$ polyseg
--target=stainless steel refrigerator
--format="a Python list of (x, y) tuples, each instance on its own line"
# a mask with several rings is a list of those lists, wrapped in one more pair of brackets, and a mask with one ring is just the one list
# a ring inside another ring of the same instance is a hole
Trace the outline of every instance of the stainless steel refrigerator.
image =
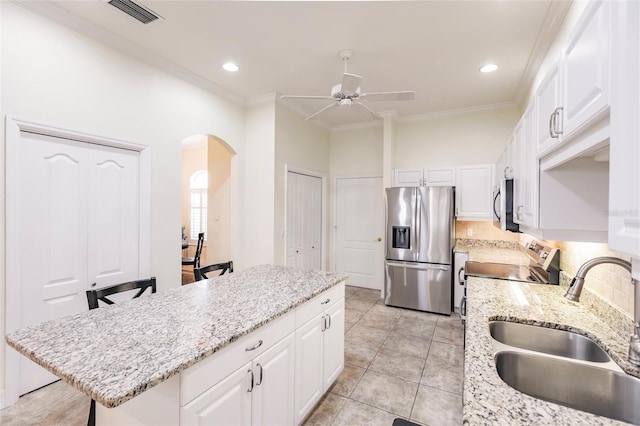
[(384, 300), (386, 305), (402, 307), (450, 315), (452, 307), (452, 249), (454, 238), (454, 187), (397, 187), (386, 189), (386, 235)]

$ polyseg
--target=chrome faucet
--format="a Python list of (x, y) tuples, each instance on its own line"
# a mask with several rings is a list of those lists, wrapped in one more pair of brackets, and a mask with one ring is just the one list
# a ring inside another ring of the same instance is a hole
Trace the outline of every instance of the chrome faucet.
[[(627, 271), (632, 272), (632, 266), (630, 262), (614, 257), (598, 257), (585, 262), (578, 270), (575, 277), (573, 278), (567, 291), (564, 297), (572, 301), (578, 302), (584, 283), (585, 276), (594, 266), (606, 263), (615, 264), (624, 267)], [(640, 284), (637, 280), (632, 278), (632, 283), (634, 287), (634, 332), (630, 338), (630, 343), (628, 357), (629, 362), (640, 367)]]

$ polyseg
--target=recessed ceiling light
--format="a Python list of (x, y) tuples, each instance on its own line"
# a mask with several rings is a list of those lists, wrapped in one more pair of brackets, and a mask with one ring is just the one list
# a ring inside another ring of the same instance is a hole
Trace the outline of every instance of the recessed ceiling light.
[(237, 72), (239, 69), (238, 65), (235, 64), (231, 62), (228, 62), (222, 65), (223, 69), (230, 72)]
[(483, 73), (487, 73), (492, 72), (498, 69), (498, 65), (494, 64), (487, 64), (480, 68), (479, 71)]

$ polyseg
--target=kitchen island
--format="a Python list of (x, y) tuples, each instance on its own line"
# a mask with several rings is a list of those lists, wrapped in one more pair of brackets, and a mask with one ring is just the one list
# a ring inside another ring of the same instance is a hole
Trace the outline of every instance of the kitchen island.
[[(219, 382), (231, 377), (239, 369), (243, 370), (242, 382), (249, 394), (254, 386), (267, 385), (267, 374), (259, 384), (256, 375), (271, 365), (266, 362), (253, 366), (255, 358), (286, 342), (286, 346), (276, 358), (285, 360), (279, 374), (286, 373), (291, 380), (282, 380), (286, 389), (277, 392), (271, 380), (271, 391), (263, 394), (285, 395), (287, 423), (298, 423), (319, 399), (343, 368), (344, 312), (344, 275), (268, 265), (263, 265), (164, 292), (21, 329), (5, 336), (9, 345), (98, 402), (97, 424), (106, 424), (125, 420), (132, 424), (169, 424), (188, 423), (190, 402), (202, 406), (202, 397)], [(293, 368), (310, 368), (305, 363), (316, 362), (320, 371), (320, 385), (316, 377), (294, 376)], [(298, 359), (311, 343), (324, 352), (310, 360)]]
[[(488, 321), (503, 320), (566, 330), (585, 335), (598, 343), (625, 372), (634, 376), (640, 376), (640, 371), (626, 360), (628, 345), (628, 335), (609, 327), (617, 321), (604, 321), (587, 308), (585, 303), (571, 302), (563, 297), (567, 286), (548, 285), (483, 278), (469, 277), (467, 281), (467, 317), (465, 339), (465, 360), (463, 401), (463, 423), (469, 425), (521, 424), (550, 425), (615, 425), (625, 423), (566, 407), (529, 396), (514, 389), (505, 383), (498, 374), (494, 360), (494, 350)], [(467, 250), (471, 260), (488, 261), (511, 261), (515, 263), (520, 255), (516, 250), (509, 254), (507, 248), (478, 245), (457, 248), (461, 251)]]

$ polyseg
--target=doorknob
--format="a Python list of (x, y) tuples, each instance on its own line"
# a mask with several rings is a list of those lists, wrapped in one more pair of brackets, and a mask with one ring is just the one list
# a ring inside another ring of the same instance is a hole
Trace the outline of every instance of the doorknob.
[(377, 239), (378, 242), (381, 242), (382, 240), (381, 236), (380, 238), (379, 236)]

